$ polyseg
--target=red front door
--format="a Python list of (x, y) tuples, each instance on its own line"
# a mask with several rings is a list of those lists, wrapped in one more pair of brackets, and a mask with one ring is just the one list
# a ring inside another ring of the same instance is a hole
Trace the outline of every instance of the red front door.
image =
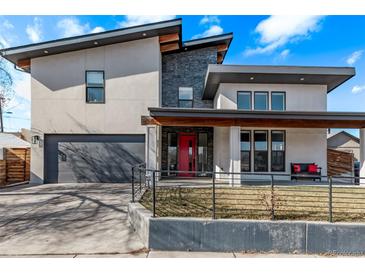
[[(179, 134), (178, 165), (178, 171), (196, 171), (196, 135), (190, 134)], [(179, 172), (179, 176), (193, 176), (196, 174), (190, 173)]]

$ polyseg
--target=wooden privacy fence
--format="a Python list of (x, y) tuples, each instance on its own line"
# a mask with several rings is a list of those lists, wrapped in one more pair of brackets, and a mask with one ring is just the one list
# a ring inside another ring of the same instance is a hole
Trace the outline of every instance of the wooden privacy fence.
[(329, 176), (333, 176), (346, 175), (353, 176), (354, 168), (354, 157), (352, 153), (341, 151), (336, 150), (332, 149), (328, 149), (327, 151), (328, 173)]
[(3, 186), (12, 184), (20, 182), (29, 181), (30, 177), (30, 148), (4, 148), (4, 159), (0, 161), (0, 185)]

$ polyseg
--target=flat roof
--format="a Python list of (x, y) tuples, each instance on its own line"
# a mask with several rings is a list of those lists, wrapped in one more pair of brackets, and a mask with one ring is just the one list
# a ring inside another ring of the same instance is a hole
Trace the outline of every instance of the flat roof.
[(365, 128), (365, 112), (332, 112), (322, 111), (324, 112), (312, 111), (248, 111), (228, 109), (208, 109), (194, 108), (190, 109), (186, 108), (149, 108), (150, 116), (158, 125), (193, 126), (226, 126), (259, 127), (268, 127), (309, 128)]
[(171, 20), (124, 28), (97, 33), (71, 37), (26, 45), (4, 49), (0, 51), (3, 57), (15, 64), (20, 60), (34, 58), (78, 50), (97, 47), (117, 43), (141, 39), (162, 35), (178, 33), (181, 41), (182, 19)]
[(246, 65), (230, 65), (210, 64), (207, 70), (204, 90), (203, 95), (203, 99), (213, 99), (216, 93), (220, 83), (234, 83), (277, 84), (307, 84), (326, 85), (328, 93), (355, 75), (355, 68), (351, 67), (330, 67), (308, 66), (268, 66)]

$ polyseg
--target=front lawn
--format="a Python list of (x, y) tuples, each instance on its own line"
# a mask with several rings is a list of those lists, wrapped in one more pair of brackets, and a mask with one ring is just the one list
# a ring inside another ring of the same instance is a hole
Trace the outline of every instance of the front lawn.
[[(259, 219), (271, 219), (273, 213), (276, 220), (306, 220), (327, 221), (329, 213), (329, 196), (327, 187), (313, 186), (279, 186), (274, 188), (273, 195), (270, 186), (253, 186), (231, 187), (216, 187), (216, 218)], [(156, 187), (156, 215), (162, 217), (201, 217), (212, 218), (212, 187)], [(365, 221), (365, 189), (358, 187), (334, 187), (332, 199), (333, 213), (333, 221), (361, 222)], [(140, 201), (146, 208), (152, 210), (152, 190), (147, 190)]]

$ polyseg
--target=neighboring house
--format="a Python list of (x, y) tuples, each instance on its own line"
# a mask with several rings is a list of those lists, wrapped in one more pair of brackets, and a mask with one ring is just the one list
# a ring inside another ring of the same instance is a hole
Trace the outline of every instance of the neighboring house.
[[(31, 74), (32, 110), (32, 181), (57, 182), (77, 181), (82, 182), (128, 182), (131, 177), (131, 166), (145, 161), (148, 168), (161, 169), (173, 175), (175, 170), (184, 171), (215, 172), (290, 173), (291, 162), (314, 162), (321, 167), (324, 176), (327, 172), (327, 128), (365, 128), (365, 113), (327, 112), (327, 94), (355, 75), (355, 69), (346, 67), (258, 66), (234, 65), (222, 65), (233, 37), (231, 33), (182, 42), (182, 20), (168, 21), (6, 49), (2, 51), (4, 57)], [(234, 180), (232, 175), (217, 176)]]
[(327, 138), (327, 146), (328, 148), (346, 152), (351, 153), (353, 154), (355, 161), (360, 161), (360, 139), (345, 131), (339, 131), (341, 132), (333, 133), (329, 134)]

